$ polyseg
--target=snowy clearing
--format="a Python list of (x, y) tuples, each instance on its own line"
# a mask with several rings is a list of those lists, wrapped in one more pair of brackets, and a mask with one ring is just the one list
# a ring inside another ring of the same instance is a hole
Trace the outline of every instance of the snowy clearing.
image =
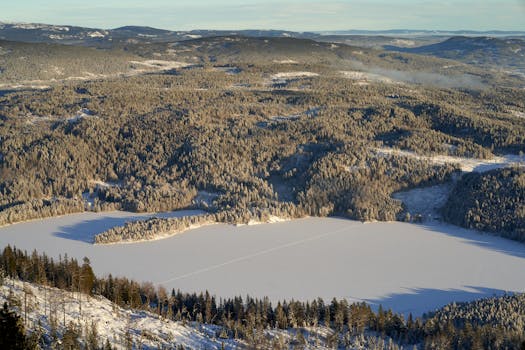
[(395, 39), (391, 41), (392, 46), (393, 45), (403, 47), (412, 47), (416, 45), (416, 43), (414, 40), (400, 39)]
[(500, 156), (496, 156), (491, 159), (483, 159), (459, 157), (443, 155), (427, 156), (418, 155), (411, 151), (388, 148), (377, 148), (376, 150), (378, 154), (383, 156), (388, 155), (394, 155), (407, 157), (411, 157), (432, 162), (432, 163), (442, 165), (448, 163), (458, 164), (462, 171), (467, 172), (484, 172), (499, 168), (508, 167), (513, 165), (520, 166), (525, 166), (525, 155), (514, 155), (512, 154)]
[(439, 209), (444, 206), (454, 186), (453, 182), (449, 182), (449, 183), (413, 189), (406, 191), (398, 192), (393, 194), (392, 197), (403, 202), (407, 208), (407, 210), (412, 216), (416, 215), (420, 215), (420, 219), (424, 221), (435, 221), (440, 219)]
[(68, 122), (73, 123), (74, 123), (86, 118), (91, 118), (96, 117), (93, 112), (86, 108), (80, 108), (75, 115), (68, 118), (67, 119)]
[(515, 111), (517, 110), (512, 110), (511, 113), (516, 117), (525, 119), (525, 112)]
[(183, 62), (176, 61), (154, 60), (147, 60), (145, 61), (130, 61), (128, 62), (134, 65), (141, 66), (142, 68), (135, 67), (134, 70), (136, 72), (145, 72), (150, 70), (150, 69), (162, 71), (167, 70), (183, 68), (189, 66), (190, 64)]
[(285, 59), (281, 60), (273, 60), (274, 63), (283, 64), (298, 64), (298, 61), (297, 61), (290, 59)]
[(318, 73), (303, 71), (296, 71), (292, 72), (282, 72), (272, 75), (272, 80), (291, 79), (314, 77), (316, 77), (320, 75)]
[(270, 77), (270, 81), (268, 81), (264, 84), (278, 86), (280, 85), (285, 86), (290, 82), (295, 80), (307, 78), (312, 78), (320, 75), (317, 73), (305, 71), (295, 71), (293, 72), (282, 72), (274, 74)]
[[(29, 251), (36, 249), (54, 257), (65, 254), (80, 259), (87, 255), (97, 275), (109, 274), (125, 276), (141, 281), (147, 281), (188, 292), (208, 290), (218, 296), (229, 297), (237, 295), (269, 296), (273, 302), (282, 299), (310, 300), (319, 297), (330, 300), (334, 297), (357, 301), (364, 300), (376, 306), (380, 304), (399, 312), (418, 315), (453, 301), (465, 301), (510, 291), (521, 292), (525, 291), (525, 245), (505, 239), (447, 225), (430, 224), (425, 226), (397, 222), (363, 224), (355, 221), (333, 218), (309, 218), (271, 224), (236, 226), (221, 224), (206, 226), (159, 241), (120, 245), (92, 245), (93, 234), (103, 231), (137, 215), (131, 213), (113, 212), (109, 213), (85, 213), (11, 225), (0, 228), (0, 247), (10, 244)], [(170, 214), (191, 215), (188, 211)]]
[(388, 84), (398, 83), (390, 78), (379, 74), (370, 73), (366, 72), (358, 71), (339, 71), (344, 77), (353, 80), (357, 80), (358, 84), (363, 85), (363, 83), (374, 82), (380, 82)]

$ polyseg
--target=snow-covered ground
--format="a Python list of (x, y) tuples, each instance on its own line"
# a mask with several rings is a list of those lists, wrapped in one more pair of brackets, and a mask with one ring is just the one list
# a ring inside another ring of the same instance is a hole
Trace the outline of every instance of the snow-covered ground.
[(391, 41), (391, 44), (396, 46), (403, 47), (411, 47), (416, 46), (416, 42), (414, 40), (402, 39), (395, 39)]
[(515, 155), (511, 154), (500, 156), (496, 156), (491, 159), (483, 159), (459, 157), (444, 155), (426, 156), (418, 155), (415, 153), (410, 151), (388, 148), (378, 148), (376, 150), (379, 155), (395, 155), (407, 157), (411, 157), (432, 162), (432, 163), (442, 165), (448, 163), (458, 164), (462, 171), (467, 172), (484, 172), (514, 165), (525, 166), (525, 155)]
[(519, 118), (521, 118), (525, 119), (525, 112), (518, 111), (514, 110), (512, 110), (511, 113), (515, 116)]
[(79, 259), (88, 256), (97, 275), (121, 275), (141, 281), (147, 281), (188, 292), (209, 290), (214, 295), (228, 297), (236, 295), (268, 296), (274, 301), (282, 299), (346, 298), (351, 301), (366, 301), (374, 305), (381, 304), (398, 312), (419, 314), (453, 301), (465, 301), (510, 291), (525, 292), (525, 245), (501, 238), (442, 224), (417, 225), (397, 222), (363, 224), (359, 222), (334, 218), (310, 218), (270, 224), (236, 226), (220, 224), (203, 227), (162, 240), (124, 245), (94, 245), (90, 243), (94, 234), (116, 225), (120, 225), (135, 214), (115, 212), (111, 213), (84, 213), (12, 225), (0, 228), (0, 247), (10, 244), (29, 251), (36, 249), (54, 257), (64, 253)]
[(132, 72), (132, 74), (139, 74), (150, 71), (150, 70), (163, 71), (187, 67), (192, 64), (190, 64), (183, 62), (176, 61), (156, 60), (147, 60), (143, 61), (130, 61), (130, 63), (136, 66)]
[(451, 181), (450, 183), (412, 189), (411, 190), (394, 193), (391, 197), (402, 201), (405, 205), (408, 211), (412, 216), (419, 215), (421, 220), (426, 222), (440, 220), (441, 215), (439, 213), (439, 209), (444, 206), (454, 185)]
[(289, 79), (305, 78), (312, 77), (316, 77), (320, 75), (318, 73), (303, 71), (294, 71), (292, 72), (282, 72), (272, 75), (272, 80)]
[(285, 85), (289, 82), (293, 80), (307, 78), (311, 78), (319, 76), (319, 74), (314, 72), (302, 71), (293, 71), (291, 72), (282, 72), (274, 74), (270, 77), (270, 81), (266, 84), (272, 85), (281, 84)]
[(290, 59), (285, 59), (281, 60), (273, 60), (274, 63), (283, 64), (298, 64), (298, 61), (297, 61)]
[[(170, 348), (175, 344), (194, 349), (220, 349), (224, 343), (224, 349), (235, 349), (241, 344), (233, 340), (225, 340), (217, 338), (214, 332), (210, 332), (197, 326), (167, 320), (149, 312), (122, 309), (101, 296), (90, 297), (60, 290), (12, 280), (6, 280), (5, 284), (0, 287), (0, 304), (10, 298), (19, 300), (21, 304), (17, 311), (20, 315), (24, 315), (24, 298), (27, 292), (27, 306), (28, 304), (27, 327), (33, 329), (40, 324), (49, 336), (51, 328), (50, 313), (58, 322), (58, 330), (61, 335), (70, 322), (76, 325), (80, 325), (83, 330), (95, 323), (100, 345), (104, 345), (106, 338), (116, 349), (125, 349), (126, 339), (128, 333), (137, 348), (141, 344), (140, 349), (147, 349)], [(14, 295), (9, 297), (10, 292)]]
[(86, 108), (81, 108), (83, 109), (79, 109), (75, 115), (70, 117), (67, 119), (70, 123), (74, 123), (80, 121), (81, 119), (95, 117), (94, 113), (88, 109)]
[(397, 83), (394, 80), (386, 76), (379, 74), (372, 73), (359, 71), (341, 71), (340, 73), (346, 78), (357, 81), (357, 84), (364, 85), (368, 84), (370, 82), (380, 82), (390, 84)]

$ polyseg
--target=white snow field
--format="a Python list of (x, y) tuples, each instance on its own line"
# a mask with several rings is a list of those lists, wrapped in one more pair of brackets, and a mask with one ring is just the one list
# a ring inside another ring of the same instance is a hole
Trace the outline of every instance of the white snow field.
[[(65, 254), (79, 259), (88, 256), (97, 275), (112, 274), (155, 283), (187, 292), (207, 290), (219, 297), (246, 296), (268, 296), (274, 301), (284, 299), (309, 300), (319, 297), (330, 300), (334, 297), (357, 301), (366, 301), (376, 306), (381, 304), (398, 312), (417, 315), (454, 301), (465, 301), (504, 293), (525, 291), (525, 245), (505, 239), (451, 226), (433, 223), (425, 226), (398, 222), (365, 224), (350, 220), (334, 218), (309, 218), (270, 224), (236, 226), (221, 224), (206, 226), (162, 240), (118, 245), (91, 245), (93, 235), (137, 215), (120, 212), (105, 213), (84, 213), (0, 227), (0, 248), (9, 244), (30, 251), (36, 249), (53, 257)], [(192, 212), (180, 212), (172, 215), (188, 215)]]

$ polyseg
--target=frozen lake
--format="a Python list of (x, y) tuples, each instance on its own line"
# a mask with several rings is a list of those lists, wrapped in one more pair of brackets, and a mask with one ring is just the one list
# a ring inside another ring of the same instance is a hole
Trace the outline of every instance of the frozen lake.
[[(453, 301), (464, 301), (503, 293), (507, 291), (525, 292), (525, 245), (511, 241), (452, 226), (433, 224), (425, 226), (397, 222), (391, 223), (363, 223), (335, 218), (308, 218), (287, 222), (249, 226), (213, 225), (204, 227), (162, 240), (121, 245), (95, 246), (90, 243), (92, 235), (141, 215), (111, 211), (110, 213), (84, 213), (0, 227), (0, 248), (10, 244), (29, 251), (36, 249), (54, 257), (65, 253), (75, 258), (90, 257), (96, 275), (114, 274), (142, 281), (150, 281), (187, 292), (208, 290), (218, 296), (230, 297), (236, 295), (268, 296), (274, 301), (281, 299), (313, 299), (320, 296), (329, 301), (334, 297), (347, 299), (351, 301), (362, 300), (407, 314), (411, 312), (416, 315)], [(190, 215), (193, 211), (182, 211), (165, 215)]]

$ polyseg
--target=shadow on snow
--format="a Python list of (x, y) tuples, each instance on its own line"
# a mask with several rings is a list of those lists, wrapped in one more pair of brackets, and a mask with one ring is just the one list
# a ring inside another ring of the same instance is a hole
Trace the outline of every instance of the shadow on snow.
[(424, 229), (464, 240), (467, 243), (485, 249), (494, 251), (516, 257), (525, 259), (525, 243), (523, 243), (496, 235), (491, 233), (479, 231), (472, 229), (468, 229), (453, 225), (444, 223), (440, 223), (434, 224), (431, 223), (427, 224), (420, 224)]
[(377, 299), (365, 299), (366, 302), (370, 304), (373, 309), (377, 311), (380, 304), (384, 310), (392, 309), (399, 313), (404, 315), (405, 319), (411, 314), (415, 317), (421, 316), (425, 313), (430, 313), (454, 301), (456, 303), (472, 301), (476, 299), (505, 295), (510, 293), (502, 290), (482, 287), (470, 286), (464, 286), (464, 289), (451, 289), (447, 290), (418, 288), (408, 288), (406, 293), (393, 294)]
[(179, 217), (187, 215), (198, 215), (199, 211), (191, 210), (183, 210), (181, 211), (168, 212), (145, 214), (138, 214), (125, 217), (109, 216), (93, 219), (88, 219), (72, 225), (64, 226), (59, 227), (57, 232), (53, 234), (56, 237), (88, 243), (94, 243), (94, 236), (114, 227), (123, 225), (128, 222), (143, 220), (156, 217), (159, 218), (170, 218)]

